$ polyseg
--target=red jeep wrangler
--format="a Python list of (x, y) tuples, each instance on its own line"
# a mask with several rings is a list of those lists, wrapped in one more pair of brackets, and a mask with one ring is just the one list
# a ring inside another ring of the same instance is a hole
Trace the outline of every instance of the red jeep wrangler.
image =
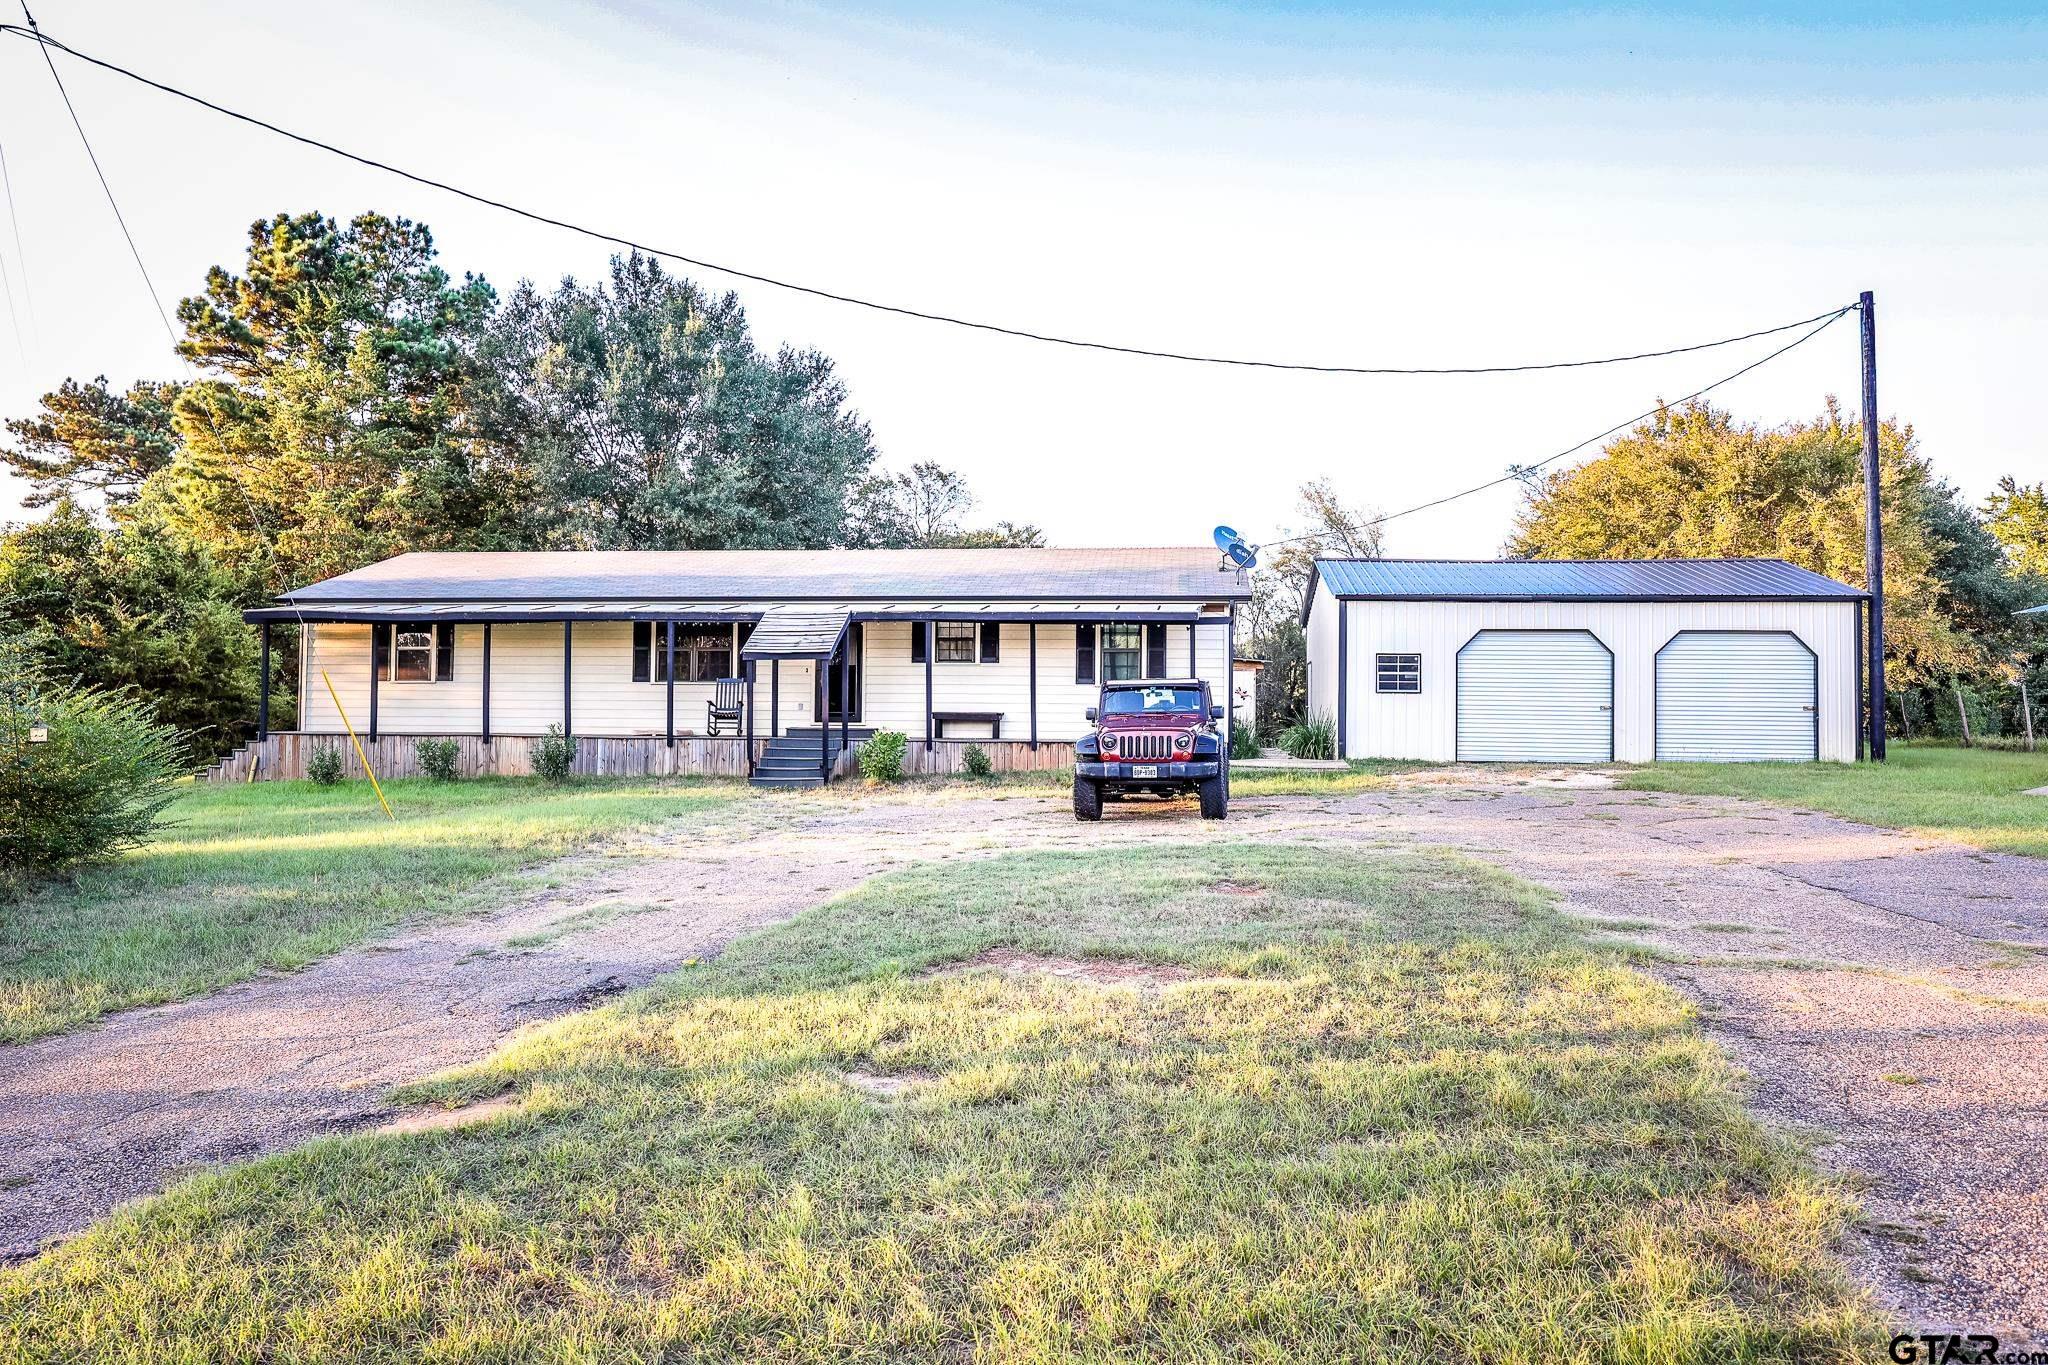
[(1096, 728), (1077, 742), (1073, 803), (1077, 820), (1100, 820), (1103, 801), (1135, 793), (1169, 797), (1195, 791), (1204, 819), (1225, 818), (1228, 794), (1227, 750), (1217, 723), (1223, 719), (1223, 709), (1211, 703), (1207, 682), (1191, 679), (1104, 682), (1097, 707), (1089, 708), (1085, 716)]

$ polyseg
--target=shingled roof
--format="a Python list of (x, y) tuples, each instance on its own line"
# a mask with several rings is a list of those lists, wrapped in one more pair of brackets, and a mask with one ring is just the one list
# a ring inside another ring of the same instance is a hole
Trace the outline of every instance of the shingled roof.
[(959, 549), (471, 552), (421, 552), (404, 554), (288, 593), (280, 600), (306, 606), (346, 603), (421, 602), (618, 601), (685, 596), (749, 602), (833, 601), (1159, 601), (1244, 601), (1251, 591), (1242, 573), (1219, 571), (1217, 551), (1209, 547), (1161, 548), (989, 548)]

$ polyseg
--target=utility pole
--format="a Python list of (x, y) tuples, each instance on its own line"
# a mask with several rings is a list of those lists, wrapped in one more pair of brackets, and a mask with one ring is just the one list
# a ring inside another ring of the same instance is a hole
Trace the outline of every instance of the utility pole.
[(1870, 751), (1874, 761), (1886, 760), (1886, 692), (1884, 670), (1884, 611), (1883, 556), (1879, 471), (1879, 423), (1876, 383), (1876, 340), (1873, 292), (1864, 290), (1860, 295), (1861, 373), (1863, 468), (1866, 497), (1866, 577), (1869, 601), (1868, 663)]

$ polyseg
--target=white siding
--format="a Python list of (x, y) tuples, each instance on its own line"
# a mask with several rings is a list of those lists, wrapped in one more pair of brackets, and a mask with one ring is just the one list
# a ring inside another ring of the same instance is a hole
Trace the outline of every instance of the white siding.
[[(572, 648), (574, 729), (585, 736), (665, 733), (665, 684), (632, 681), (631, 622), (588, 622), (575, 625)], [(539, 735), (563, 720), (562, 626), (557, 623), (507, 623), (492, 627), (491, 676), (492, 731), (498, 735)], [(377, 689), (380, 733), (429, 735), (481, 733), (482, 625), (457, 624), (453, 681), (429, 683), (382, 681)], [(308, 657), (306, 701), (301, 729), (327, 734), (343, 728), (319, 674), (324, 667), (359, 733), (369, 729), (369, 625), (316, 624)], [(705, 705), (715, 688), (710, 683), (677, 683), (676, 722), (678, 734), (704, 733)], [(802, 665), (802, 719), (809, 719), (809, 665)], [(785, 665), (785, 723), (789, 722), (788, 691), (790, 665)]]
[[(1656, 652), (1681, 630), (1785, 631), (1797, 636), (1818, 657), (1820, 758), (1829, 761), (1854, 761), (1858, 724), (1856, 603), (1503, 603), (1350, 601), (1346, 756), (1453, 762), (1456, 754), (1455, 678), (1457, 650), (1484, 629), (1587, 629), (1615, 654), (1615, 760), (1645, 764), (1655, 759)], [(1334, 707), (1336, 662), (1335, 604), (1319, 591), (1308, 634), (1312, 707)], [(1382, 652), (1419, 653), (1422, 657), (1422, 690), (1418, 695), (1378, 694), (1374, 689), (1374, 654)]]
[[(1329, 718), (1334, 724), (1337, 708), (1339, 602), (1319, 576), (1306, 627), (1306, 652), (1308, 663), (1307, 709), (1311, 717)], [(1355, 731), (1349, 738), (1355, 743)]]
[[(992, 664), (934, 662), (932, 670), (934, 712), (1001, 712), (1004, 740), (1030, 738), (1029, 623), (1007, 622), (1000, 626), (999, 662)], [(869, 622), (865, 625), (864, 680), (861, 725), (901, 731), (917, 739), (924, 736), (925, 664), (910, 657), (913, 623), (905, 621)], [(1037, 625), (1038, 695), (1038, 739), (1072, 742), (1088, 730), (1084, 710), (1097, 702), (1099, 682), (1075, 682), (1076, 630), (1076, 624), (1051, 622)], [(1219, 705), (1228, 696), (1228, 620), (1218, 617), (1199, 626), (1196, 637), (1198, 675), (1208, 680)], [(1167, 672), (1182, 677), (1189, 660), (1189, 625), (1167, 625)], [(949, 737), (971, 738), (975, 733), (963, 725), (948, 729)]]
[[(573, 721), (576, 732), (585, 736), (659, 734), (665, 730), (665, 685), (632, 681), (631, 622), (578, 622), (573, 633)], [(495, 624), (492, 633), (491, 727), (496, 735), (536, 735), (562, 720), (562, 628), (559, 623)], [(481, 726), (481, 625), (457, 625), (454, 681), (427, 684), (384, 681), (379, 686), (379, 731), (396, 735), (478, 734)], [(1001, 713), (1004, 740), (1030, 737), (1029, 626), (1022, 622), (1004, 622), (998, 663), (934, 665), (934, 710)], [(911, 661), (909, 621), (865, 622), (861, 725), (924, 734), (924, 664)], [(314, 625), (306, 663), (302, 730), (337, 733), (342, 726), (319, 675), (326, 668), (359, 733), (368, 731), (369, 625)], [(1083, 712), (1097, 700), (1097, 685), (1075, 683), (1075, 627), (1071, 622), (1038, 624), (1039, 738), (1071, 742), (1087, 730)], [(1198, 671), (1220, 705), (1228, 697), (1229, 653), (1227, 617), (1207, 618), (1196, 633)], [(814, 665), (787, 659), (780, 664), (780, 721), (783, 728), (814, 723)], [(678, 683), (675, 690), (678, 734), (703, 734), (712, 683)], [(1189, 665), (1189, 625), (1167, 625), (1167, 672), (1181, 677)], [(766, 736), (771, 707), (770, 667), (758, 665), (755, 696), (759, 734)], [(964, 726), (951, 734), (970, 737)]]

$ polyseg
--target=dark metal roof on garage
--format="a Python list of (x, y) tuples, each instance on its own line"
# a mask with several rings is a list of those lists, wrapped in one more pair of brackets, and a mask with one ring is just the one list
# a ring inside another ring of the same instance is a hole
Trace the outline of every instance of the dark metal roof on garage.
[(1541, 601), (1860, 601), (1868, 595), (1864, 591), (1778, 559), (1559, 560), (1495, 560), (1491, 561), (1319, 559), (1314, 571), (1338, 598), (1352, 600)]

